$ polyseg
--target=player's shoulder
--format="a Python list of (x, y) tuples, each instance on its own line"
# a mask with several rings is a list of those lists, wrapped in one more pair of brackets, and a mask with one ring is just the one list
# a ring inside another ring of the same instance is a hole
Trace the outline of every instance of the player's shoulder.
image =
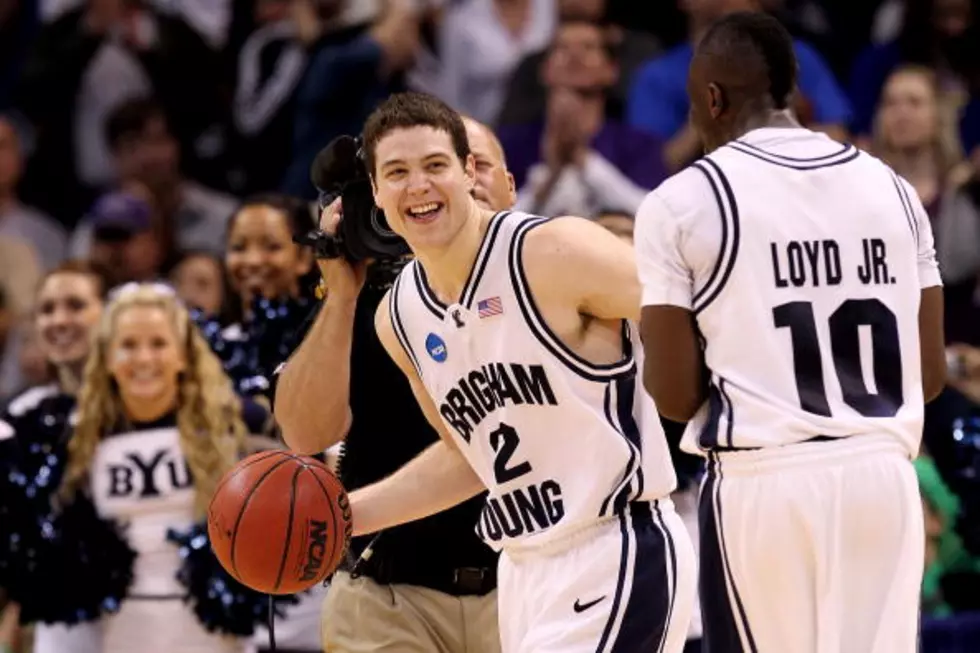
[(708, 157), (704, 157), (669, 177), (645, 196), (636, 213), (636, 225), (653, 220), (660, 222), (668, 220), (680, 223), (690, 221), (708, 213), (712, 215), (715, 207), (710, 182), (702, 169)]
[(570, 257), (575, 257), (578, 252), (588, 250), (596, 240), (608, 236), (608, 232), (605, 228), (593, 221), (582, 217), (571, 215), (563, 215), (545, 219), (539, 218), (528, 223), (529, 229), (522, 245), (522, 257), (525, 261), (532, 256), (537, 264), (552, 262), (559, 264), (560, 268), (565, 269)]

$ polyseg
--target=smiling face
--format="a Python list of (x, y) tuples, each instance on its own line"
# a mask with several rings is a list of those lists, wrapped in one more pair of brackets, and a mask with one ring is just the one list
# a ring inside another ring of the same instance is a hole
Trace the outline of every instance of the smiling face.
[(122, 310), (116, 315), (106, 351), (106, 364), (108, 372), (116, 382), (123, 402), (131, 413), (146, 415), (148, 407), (169, 409), (178, 397), (179, 375), (186, 367), (186, 354), (173, 320), (163, 307), (149, 305), (133, 305)]
[(91, 336), (99, 320), (103, 306), (100, 294), (99, 282), (92, 276), (76, 272), (57, 272), (50, 275), (42, 284), (37, 300), (35, 323), (39, 346), (45, 358), (55, 365), (71, 365), (80, 363), (86, 359), (90, 350)]
[(429, 126), (395, 128), (380, 138), (375, 148), (374, 195), (376, 204), (383, 209), (391, 228), (406, 240), (415, 252), (444, 248), (454, 239), (473, 212), (474, 202), (471, 193), (475, 184), (475, 163), (471, 153), (463, 163), (456, 153), (449, 133)]
[(298, 291), (298, 279), (311, 269), (312, 262), (308, 254), (293, 242), (289, 220), (283, 212), (273, 207), (259, 204), (244, 207), (235, 215), (229, 235), (226, 259), (226, 265), (232, 287), (240, 296), (247, 307), (258, 296), (270, 299), (295, 295)]

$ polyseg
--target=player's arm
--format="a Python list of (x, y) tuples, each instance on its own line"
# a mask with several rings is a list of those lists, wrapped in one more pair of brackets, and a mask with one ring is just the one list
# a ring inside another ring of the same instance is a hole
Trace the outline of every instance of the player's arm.
[(638, 271), (642, 286), (641, 336), (644, 350), (644, 385), (662, 416), (674, 421), (687, 422), (692, 418), (705, 399), (703, 352), (699, 340), (692, 308), (693, 288), (692, 274), (680, 251), (678, 225), (668, 207), (654, 194), (649, 194), (637, 212), (634, 234)]
[(596, 223), (577, 217), (560, 217), (543, 223), (530, 231), (526, 236), (522, 263), (528, 277), (534, 281), (533, 286), (556, 300), (578, 306), (581, 314), (601, 319), (619, 319), (638, 320), (641, 293), (633, 250), (627, 243)]
[(930, 219), (914, 190), (908, 183), (902, 180), (906, 193), (912, 205), (918, 233), (918, 277), (921, 295), (918, 319), (919, 327), (921, 367), (924, 401), (929, 402), (941, 393), (946, 383), (947, 366), (945, 351), (944, 322), (944, 303), (942, 283), (936, 258)]
[(355, 535), (375, 532), (389, 527), (423, 518), (450, 508), (474, 496), (486, 488), (455, 446), (421, 380), (394, 332), (388, 308), (387, 294), (379, 306), (376, 315), (376, 327), (379, 338), (391, 357), (408, 378), (415, 396), (427, 419), (440, 435), (440, 441), (432, 445), (392, 475), (376, 483), (351, 493), (351, 508)]

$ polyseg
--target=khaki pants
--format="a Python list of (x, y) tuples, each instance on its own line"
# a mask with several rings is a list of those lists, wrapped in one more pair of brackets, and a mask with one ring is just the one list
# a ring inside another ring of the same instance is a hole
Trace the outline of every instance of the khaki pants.
[(407, 585), (380, 585), (368, 577), (351, 578), (346, 572), (339, 572), (333, 577), (324, 603), (321, 629), (325, 653), (500, 653), (500, 643), (497, 616), (496, 590), (485, 596), (470, 596), (456, 597), (426, 588)]

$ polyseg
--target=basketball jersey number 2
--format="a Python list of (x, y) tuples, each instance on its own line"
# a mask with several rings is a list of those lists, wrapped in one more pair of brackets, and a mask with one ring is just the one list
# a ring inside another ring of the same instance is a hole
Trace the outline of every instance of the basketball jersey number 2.
[(509, 425), (502, 423), (497, 428), (489, 434), (490, 443), (495, 452), (494, 469), (495, 480), (499, 486), (533, 471), (530, 463), (526, 461), (511, 465), (511, 460), (520, 442), (520, 438), (516, 430)]
[[(845, 300), (831, 315), (829, 321), (832, 359), (840, 384), (844, 402), (864, 417), (893, 417), (903, 404), (902, 369), (897, 321), (893, 312), (878, 299)], [(808, 412), (826, 417), (833, 416), (827, 399), (823, 375), (823, 361), (825, 357), (818, 338), (812, 302), (794, 301), (773, 308), (774, 323), (777, 328), (789, 327), (793, 351), (796, 382), (802, 408)], [(869, 391), (863, 377), (861, 363), (859, 329), (862, 325), (870, 327), (873, 375), (876, 388), (875, 394)]]

